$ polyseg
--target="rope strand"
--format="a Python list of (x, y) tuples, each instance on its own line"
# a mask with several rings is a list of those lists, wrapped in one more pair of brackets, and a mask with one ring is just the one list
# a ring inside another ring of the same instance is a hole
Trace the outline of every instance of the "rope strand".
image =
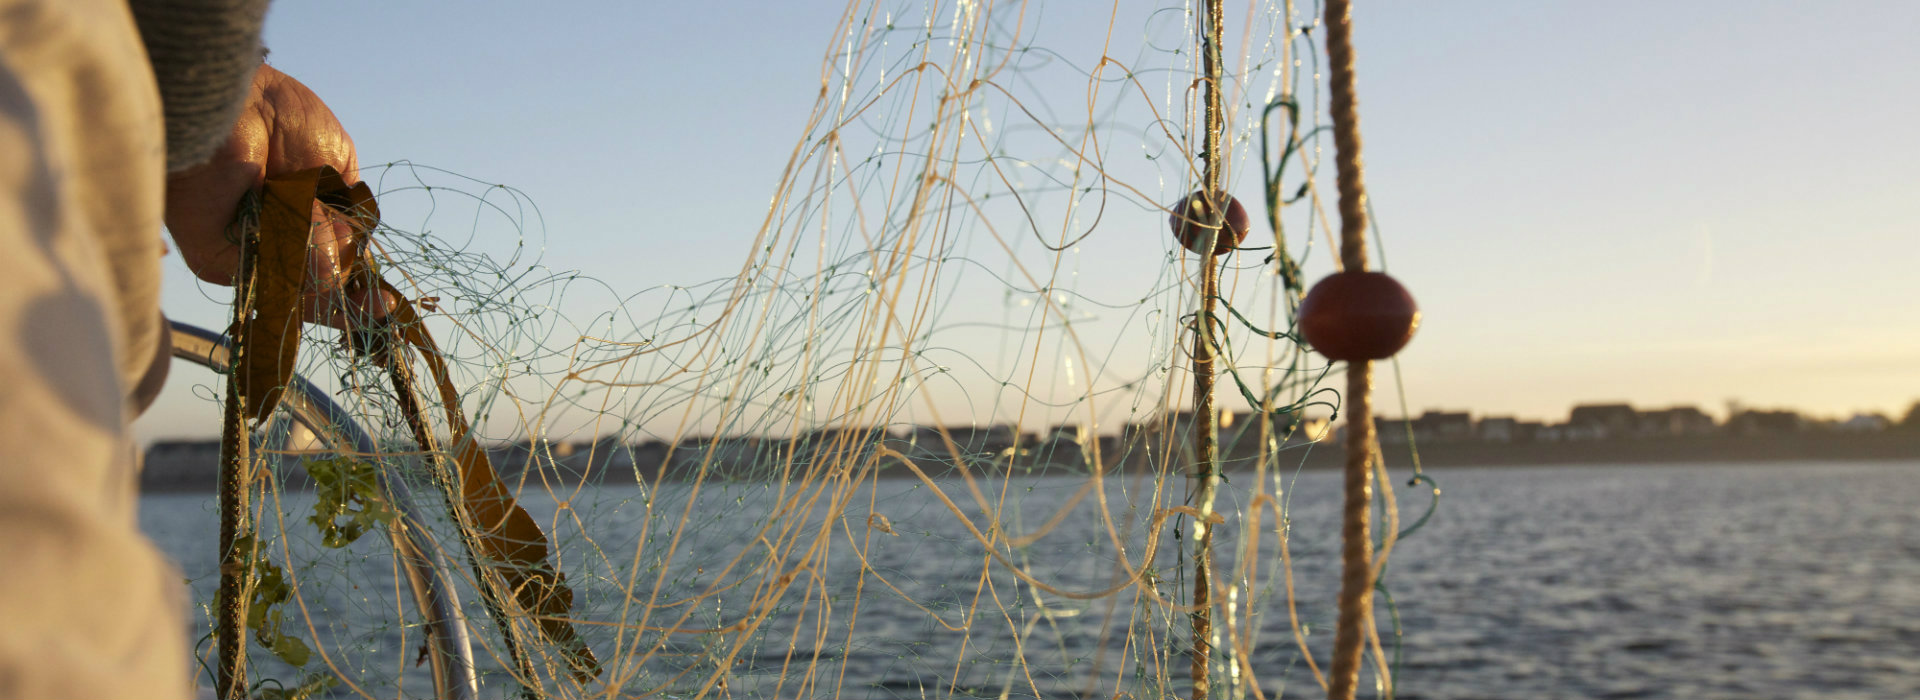
[[(1372, 476), (1370, 466), (1375, 436), (1370, 400), (1372, 361), (1350, 361), (1347, 369), (1345, 465), (1343, 517), (1343, 569), (1338, 607), (1339, 611), (1327, 696), (1333, 700), (1349, 700), (1354, 697), (1367, 631), (1372, 621), (1373, 577), (1371, 527)], [(1325, 10), (1326, 40), (1330, 72), (1330, 109), (1337, 154), (1338, 207), (1341, 218), (1341, 261), (1343, 271), (1357, 272), (1366, 270), (1367, 254), (1364, 234), (1367, 226), (1365, 190), (1355, 90), (1354, 59), (1351, 41), (1351, 0), (1328, 0)]]
[(1221, 90), (1221, 54), (1223, 12), (1221, 0), (1207, 0), (1200, 33), (1205, 110), (1203, 201), (1209, 240), (1199, 249), (1201, 272), (1200, 308), (1195, 320), (1193, 359), (1194, 385), (1194, 408), (1191, 429), (1194, 433), (1196, 498), (1202, 517), (1196, 519), (1191, 624), (1191, 672), (1193, 700), (1206, 700), (1210, 693), (1210, 666), (1213, 643), (1212, 596), (1212, 515), (1217, 467), (1217, 422), (1214, 417), (1215, 356), (1212, 324), (1219, 272), (1214, 253), (1219, 237), (1227, 235), (1226, 214), (1229, 198), (1221, 187), (1224, 165), (1220, 139), (1224, 119)]

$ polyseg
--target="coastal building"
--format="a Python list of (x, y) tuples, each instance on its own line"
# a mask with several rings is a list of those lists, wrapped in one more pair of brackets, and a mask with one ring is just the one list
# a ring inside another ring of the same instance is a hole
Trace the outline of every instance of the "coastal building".
[(1541, 440), (1542, 423), (1538, 421), (1523, 421), (1511, 416), (1486, 417), (1477, 422), (1475, 430), (1477, 438), (1484, 442), (1505, 444), (1516, 443), (1529, 443)]
[(1038, 441), (1038, 436), (1029, 433), (1021, 434), (1010, 424), (997, 424), (983, 427), (971, 426), (916, 426), (904, 436), (913, 451), (902, 451), (914, 457), (928, 457), (951, 461), (955, 450), (961, 456), (976, 459), (990, 459), (1008, 454), (1023, 442), (1030, 444)]
[(1470, 413), (1463, 411), (1448, 411), (1428, 410), (1411, 423), (1416, 439), (1429, 442), (1452, 442), (1469, 440), (1474, 436), (1475, 426)]
[[(1408, 419), (1404, 417), (1374, 416), (1376, 438), (1381, 445), (1403, 445), (1408, 443), (1411, 432)], [(1341, 440), (1345, 440), (1343, 431)]]
[(1712, 417), (1694, 406), (1675, 406), (1670, 408), (1640, 412), (1638, 416), (1637, 434), (1642, 437), (1675, 437), (1708, 435), (1714, 433), (1719, 427)]
[(1472, 439), (1475, 434), (1475, 424), (1470, 414), (1463, 411), (1458, 412), (1427, 410), (1419, 418), (1410, 419), (1396, 417), (1375, 417), (1375, 431), (1381, 444), (1407, 444), (1410, 438), (1416, 443), (1454, 442)]
[(1887, 430), (1893, 425), (1891, 420), (1884, 415), (1875, 413), (1860, 413), (1842, 421), (1837, 422), (1833, 427), (1835, 431), (1847, 433), (1877, 433)]
[(1088, 466), (1090, 444), (1096, 437), (1086, 426), (1075, 424), (1060, 424), (1041, 434), (1030, 448), (1030, 463), (1034, 465), (1057, 466), (1076, 468), (1084, 468)]
[(1724, 430), (1732, 435), (1747, 436), (1794, 434), (1803, 431), (1807, 425), (1806, 419), (1797, 412), (1784, 410), (1756, 410), (1744, 409), (1730, 415)]
[(1638, 412), (1627, 403), (1577, 404), (1572, 410), (1564, 431), (1564, 438), (1570, 440), (1622, 438), (1634, 435), (1640, 423)]
[(1519, 422), (1516, 418), (1509, 416), (1487, 417), (1480, 420), (1477, 427), (1478, 436), (1482, 441), (1496, 443), (1512, 443), (1517, 441), (1517, 427)]

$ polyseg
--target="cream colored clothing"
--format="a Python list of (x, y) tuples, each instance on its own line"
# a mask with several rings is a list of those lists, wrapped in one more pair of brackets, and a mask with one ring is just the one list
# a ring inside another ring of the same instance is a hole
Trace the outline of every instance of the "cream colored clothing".
[(157, 308), (166, 151), (158, 92), (125, 0), (0, 0), (0, 698), (109, 697), (169, 698), (189, 694), (184, 595), (179, 578), (136, 527), (135, 452), (130, 439), (126, 393), (152, 360), (159, 332)]

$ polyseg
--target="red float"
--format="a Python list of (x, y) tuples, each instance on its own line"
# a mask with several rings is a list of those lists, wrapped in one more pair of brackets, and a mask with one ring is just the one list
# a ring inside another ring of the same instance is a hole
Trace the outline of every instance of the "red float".
[(1391, 357), (1409, 342), (1418, 326), (1420, 314), (1414, 299), (1402, 285), (1383, 272), (1338, 272), (1321, 280), (1308, 292), (1299, 309), (1299, 330), (1309, 345), (1332, 361), (1376, 360)]
[[(1197, 191), (1182, 200), (1173, 207), (1170, 222), (1173, 233), (1183, 247), (1198, 254), (1210, 232), (1207, 226), (1209, 202), (1202, 192)], [(1249, 218), (1243, 206), (1232, 195), (1226, 195), (1226, 213), (1223, 230), (1215, 237), (1212, 255), (1217, 256), (1225, 253), (1240, 245), (1244, 240), (1249, 230)]]

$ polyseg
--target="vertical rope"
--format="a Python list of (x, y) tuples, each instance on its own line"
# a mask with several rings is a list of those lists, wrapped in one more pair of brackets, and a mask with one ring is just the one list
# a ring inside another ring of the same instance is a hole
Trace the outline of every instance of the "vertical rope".
[(1221, 186), (1223, 172), (1220, 138), (1224, 119), (1220, 86), (1222, 71), (1220, 51), (1223, 19), (1222, 0), (1206, 0), (1201, 35), (1205, 111), (1203, 196), (1210, 237), (1200, 249), (1201, 267), (1200, 309), (1195, 318), (1193, 358), (1194, 400), (1192, 427), (1195, 443), (1197, 499), (1201, 516), (1195, 520), (1196, 528), (1191, 623), (1192, 648), (1191, 672), (1193, 700), (1206, 700), (1210, 692), (1209, 668), (1212, 645), (1211, 566), (1212, 508), (1216, 475), (1217, 422), (1214, 417), (1213, 394), (1215, 360), (1212, 339), (1212, 319), (1218, 283), (1218, 267), (1213, 254), (1218, 236), (1225, 235), (1227, 196)]
[(1325, 17), (1327, 32), (1326, 40), (1330, 72), (1330, 109), (1337, 155), (1338, 210), (1341, 217), (1341, 260), (1344, 269), (1352, 271), (1366, 270), (1368, 258), (1365, 236), (1368, 220), (1355, 87), (1354, 57), (1351, 41), (1351, 0), (1328, 0)]
[(1217, 268), (1211, 254), (1202, 259), (1202, 311), (1195, 319), (1196, 328), (1193, 366), (1194, 376), (1194, 408), (1191, 428), (1195, 439), (1197, 495), (1201, 516), (1195, 519), (1196, 528), (1191, 621), (1192, 642), (1191, 673), (1194, 700), (1208, 699), (1210, 684), (1209, 670), (1212, 631), (1211, 608), (1211, 566), (1212, 506), (1216, 473), (1217, 421), (1214, 416), (1213, 395), (1214, 358), (1211, 340), (1211, 301), (1217, 294)]
[[(1372, 361), (1349, 361), (1343, 411), (1347, 414), (1345, 442), (1342, 573), (1338, 618), (1327, 695), (1332, 700), (1349, 700), (1354, 697), (1367, 629), (1371, 626), (1373, 585), (1371, 524), (1372, 476), (1369, 469), (1375, 435), (1370, 401)], [(1343, 271), (1357, 272), (1366, 270), (1367, 256), (1364, 234), (1368, 223), (1355, 90), (1354, 59), (1351, 41), (1351, 0), (1328, 0), (1325, 10), (1326, 40), (1330, 72), (1330, 108), (1337, 154), (1338, 206), (1341, 218), (1341, 259)]]
[[(235, 283), (234, 321), (228, 356), (228, 374), (222, 424), (221, 459), (218, 484), (220, 575), (215, 625), (216, 643), (216, 695), (223, 700), (242, 700), (247, 696), (246, 647), (246, 621), (251, 594), (249, 584), (257, 551), (250, 523), (250, 440), (242, 366), (248, 348), (244, 322), (252, 308), (252, 275), (258, 239), (258, 219), (243, 217), (227, 230), (240, 248), (240, 267)], [(250, 192), (241, 208), (244, 213), (250, 207), (257, 212), (258, 198)]]
[(1339, 612), (1327, 695), (1333, 700), (1350, 700), (1354, 695), (1367, 630), (1371, 623), (1373, 585), (1371, 523), (1372, 482), (1369, 468), (1375, 433), (1368, 397), (1371, 388), (1372, 364), (1369, 360), (1349, 363), (1347, 371), (1346, 429), (1344, 479), (1342, 574), (1338, 608)]

